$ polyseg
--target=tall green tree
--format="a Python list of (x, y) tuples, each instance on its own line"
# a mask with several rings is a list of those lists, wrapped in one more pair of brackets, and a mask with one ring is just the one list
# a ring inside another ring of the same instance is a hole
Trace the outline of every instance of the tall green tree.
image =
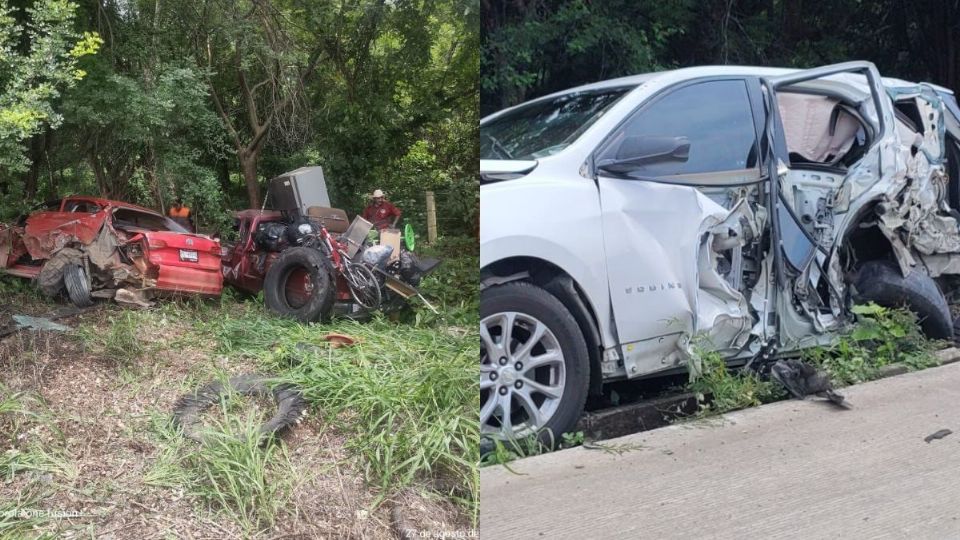
[(67, 0), (41, 0), (18, 6), (6, 0), (0, 0), (0, 170), (8, 173), (25, 171), (29, 164), (22, 142), (47, 128), (56, 128), (63, 119), (53, 106), (61, 91), (72, 86), (84, 77), (85, 72), (76, 66), (80, 58), (97, 52), (101, 41), (96, 33), (77, 33), (73, 25), (77, 5)]

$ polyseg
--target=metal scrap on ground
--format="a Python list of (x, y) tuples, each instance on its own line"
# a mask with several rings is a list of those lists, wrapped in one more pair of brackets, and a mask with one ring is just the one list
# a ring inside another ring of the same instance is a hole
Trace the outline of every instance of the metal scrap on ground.
[(825, 398), (835, 405), (848, 408), (849, 404), (845, 402), (844, 397), (835, 391), (827, 375), (819, 370), (814, 366), (797, 359), (786, 359), (775, 362), (771, 367), (770, 377), (780, 384), (795, 398), (803, 400), (809, 395), (814, 395)]
[(59, 331), (63, 332), (71, 330), (70, 327), (54, 322), (49, 318), (26, 316), (28, 315), (13, 315), (12, 318), (16, 324), (16, 329), (29, 329), (36, 330)]
[(942, 429), (925, 437), (924, 440), (926, 443), (930, 443), (933, 440), (938, 439), (942, 439), (951, 434), (952, 434), (952, 431), (948, 429)]

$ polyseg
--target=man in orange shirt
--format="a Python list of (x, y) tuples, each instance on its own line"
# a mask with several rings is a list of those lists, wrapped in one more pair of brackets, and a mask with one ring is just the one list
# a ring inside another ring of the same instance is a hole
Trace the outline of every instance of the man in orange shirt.
[(194, 229), (191, 212), (190, 208), (183, 205), (182, 200), (178, 198), (176, 201), (174, 206), (171, 206), (168, 213), (170, 218), (191, 232), (194, 232)]

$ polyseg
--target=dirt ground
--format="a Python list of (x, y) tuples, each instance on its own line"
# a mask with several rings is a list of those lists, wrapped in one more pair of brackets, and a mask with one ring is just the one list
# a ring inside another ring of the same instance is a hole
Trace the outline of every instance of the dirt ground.
[[(180, 488), (146, 482), (164, 453), (164, 441), (156, 434), (156, 420), (168, 418), (174, 402), (181, 394), (208, 381), (213, 373), (241, 374), (255, 372), (257, 366), (208, 352), (205, 343), (185, 344), (174, 339), (180, 329), (175, 321), (166, 321), (162, 328), (148, 329), (143, 339), (151, 344), (174, 342), (171, 348), (160, 347), (130, 366), (87, 350), (76, 332), (22, 330), (0, 338), (0, 380), (10, 391), (35, 391), (47, 405), (57, 431), (45, 426), (15, 435), (20, 445), (33, 438), (62, 451), (67, 463), (58, 473), (28, 471), (0, 479), (0, 500), (16, 500), (28, 491), (38, 489), (47, 494), (37, 509), (81, 515), (49, 519), (38, 532), (65, 538), (87, 537), (146, 540), (156, 538), (398, 538), (398, 528), (416, 528), (420, 536), (461, 535), (470, 529), (470, 521), (460, 508), (424, 486), (409, 488), (376, 506), (377, 490), (366, 483), (360, 465), (345, 447), (345, 435), (311, 415), (283, 438), (294, 471), (295, 485), (287, 507), (278, 514), (274, 525), (247, 531), (218, 509)], [(9, 326), (13, 314), (42, 315), (62, 306), (41, 301), (0, 298), (0, 331)], [(109, 314), (118, 314), (120, 307), (107, 306), (57, 321), (70, 327), (107, 328)]]

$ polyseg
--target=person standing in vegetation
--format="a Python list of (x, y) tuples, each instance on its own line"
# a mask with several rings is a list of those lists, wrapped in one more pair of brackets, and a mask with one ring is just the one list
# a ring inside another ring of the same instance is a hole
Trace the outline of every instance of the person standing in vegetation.
[(183, 205), (182, 200), (178, 198), (173, 206), (171, 206), (168, 213), (170, 218), (191, 232), (195, 232), (192, 219), (191, 209), (188, 207)]
[(395, 228), (402, 213), (398, 208), (385, 199), (384, 192), (377, 188), (372, 195), (372, 201), (364, 210), (362, 214), (363, 218), (373, 223), (375, 229), (379, 231), (389, 227)]

